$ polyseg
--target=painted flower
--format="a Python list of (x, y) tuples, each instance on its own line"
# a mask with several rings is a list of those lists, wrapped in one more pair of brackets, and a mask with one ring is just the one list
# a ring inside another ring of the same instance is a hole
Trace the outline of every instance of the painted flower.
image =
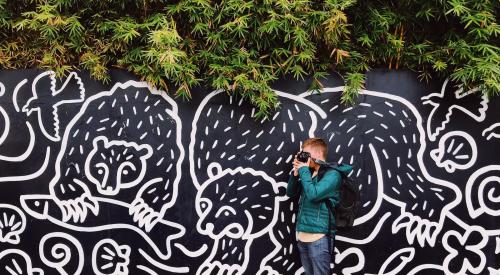
[(126, 245), (118, 245), (114, 240), (110, 239), (103, 239), (96, 244), (93, 250), (92, 257), (92, 266), (95, 274), (100, 275), (129, 275), (128, 265), (130, 261), (130, 254), (131, 250), (130, 246)]
[(485, 268), (486, 262), (486, 257), (482, 250), (486, 246), (488, 239), (482, 227), (476, 226), (471, 226), (463, 235), (453, 230), (446, 232), (443, 237), (443, 247), (449, 252), (448, 256), (444, 259), (443, 266), (447, 274), (479, 274)]
[(468, 134), (462, 131), (453, 131), (446, 134), (440, 138), (438, 148), (432, 150), (430, 153), (431, 158), (435, 161), (438, 167), (445, 168), (447, 172), (451, 173), (455, 171), (456, 169), (463, 170), (470, 168), (475, 162), (477, 158), (477, 146), (475, 140)]
[(16, 249), (8, 249), (0, 252), (0, 266), (1, 274), (18, 275), (43, 275), (44, 273), (42, 269), (38, 268), (33, 268), (32, 263), (30, 256), (23, 251)]
[(23, 212), (17, 207), (12, 205), (6, 204), (0, 204), (0, 242), (4, 242), (14, 244), (18, 244), (20, 241), (20, 234), (24, 231), (26, 224), (26, 218)]

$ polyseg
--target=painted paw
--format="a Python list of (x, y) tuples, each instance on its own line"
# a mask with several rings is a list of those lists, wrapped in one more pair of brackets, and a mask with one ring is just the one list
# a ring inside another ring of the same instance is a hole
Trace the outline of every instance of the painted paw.
[(138, 197), (131, 203), (129, 210), (129, 214), (133, 216), (133, 220), (138, 223), (139, 227), (144, 228), (146, 232), (150, 231), (162, 217), (162, 215), (149, 206), (142, 198)]
[(55, 200), (60, 205), (63, 216), (63, 221), (67, 222), (72, 219), (74, 223), (78, 222), (83, 223), (85, 220), (90, 209), (90, 211), (97, 217), (99, 210), (99, 205), (96, 199), (90, 194), (85, 193), (80, 196), (74, 199), (64, 200)]
[(273, 267), (266, 266), (264, 267), (263, 267), (258, 271), (257, 275), (278, 275), (281, 273), (279, 273), (272, 268)]
[(217, 261), (217, 262), (203, 264), (198, 271), (197, 274), (202, 275), (211, 275), (215, 274), (220, 275), (234, 275), (243, 274), (243, 268), (239, 265), (235, 265), (221, 264), (221, 263)]
[(416, 239), (421, 247), (424, 247), (427, 242), (431, 246), (433, 246), (436, 240), (437, 235), (441, 229), (438, 223), (425, 219), (420, 218), (419, 216), (415, 216), (408, 212), (404, 212), (393, 222), (392, 229), (392, 233), (396, 233), (403, 229), (407, 230), (406, 231), (406, 237), (409, 243), (409, 244), (413, 244)]

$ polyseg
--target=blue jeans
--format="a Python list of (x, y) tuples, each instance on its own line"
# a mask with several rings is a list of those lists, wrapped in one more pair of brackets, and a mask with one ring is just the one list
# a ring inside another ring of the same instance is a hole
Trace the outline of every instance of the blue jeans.
[(303, 242), (298, 239), (298, 248), (300, 255), (301, 261), (306, 275), (327, 275), (331, 274), (330, 264), (331, 262), (334, 246), (335, 239), (326, 235), (321, 238), (313, 242)]

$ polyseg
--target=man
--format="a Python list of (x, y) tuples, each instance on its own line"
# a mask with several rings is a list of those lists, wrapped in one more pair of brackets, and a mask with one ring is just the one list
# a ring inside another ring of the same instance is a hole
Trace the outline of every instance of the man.
[(311, 138), (304, 141), (302, 147), (302, 151), (310, 153), (311, 156), (307, 162), (301, 162), (295, 157), (293, 165), (293, 173), (288, 180), (287, 193), (289, 197), (300, 195), (298, 216), (296, 226), (298, 245), (302, 264), (307, 275), (317, 275), (330, 274), (331, 253), (333, 252), (335, 236), (335, 218), (334, 214), (329, 218), (330, 214), (325, 202), (328, 198), (332, 202), (334, 206), (338, 204), (340, 198), (339, 189), (342, 178), (340, 173), (348, 174), (353, 168), (348, 165), (341, 165), (337, 168), (342, 172), (334, 169), (330, 169), (326, 171), (319, 181), (317, 176), (320, 170), (325, 168), (316, 162), (325, 161), (328, 151), (328, 147), (325, 141), (320, 138)]

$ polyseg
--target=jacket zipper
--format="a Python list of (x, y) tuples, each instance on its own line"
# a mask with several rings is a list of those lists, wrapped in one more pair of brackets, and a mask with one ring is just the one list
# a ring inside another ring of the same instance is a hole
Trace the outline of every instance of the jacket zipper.
[(321, 208), (321, 203), (318, 203), (318, 210), (317, 217), (317, 221), (319, 221), (320, 212)]

